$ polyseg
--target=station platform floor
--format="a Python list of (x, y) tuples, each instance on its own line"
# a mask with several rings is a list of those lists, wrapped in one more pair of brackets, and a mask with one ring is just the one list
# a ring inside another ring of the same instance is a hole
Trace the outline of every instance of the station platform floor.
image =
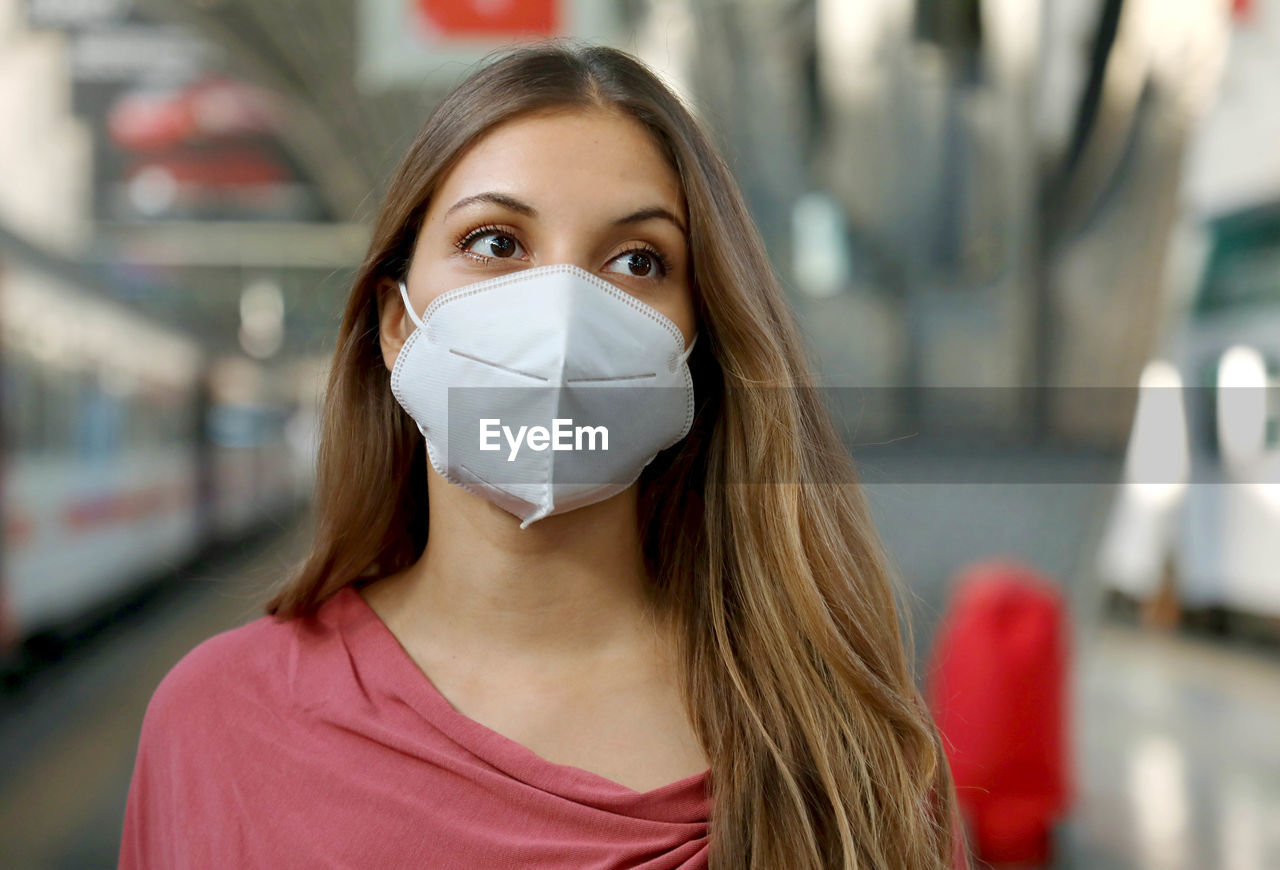
[[(1280, 652), (1268, 648), (1152, 631), (1087, 615), (1079, 627), (1073, 681), (1073, 758), (1078, 799), (1060, 831), (1054, 867), (1095, 870), (1264, 870), (1280, 867)], [(114, 868), (128, 785), (142, 716), (153, 688), (177, 660), (202, 639), (257, 617), (261, 590), (301, 557), (309, 543), (303, 517), (207, 567), (57, 663), (46, 667), (0, 701), (0, 863), (9, 870)]]

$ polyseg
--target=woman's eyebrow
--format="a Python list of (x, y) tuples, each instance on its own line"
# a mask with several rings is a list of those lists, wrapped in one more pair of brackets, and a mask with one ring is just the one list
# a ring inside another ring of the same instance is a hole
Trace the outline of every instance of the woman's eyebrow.
[(496, 192), (485, 192), (462, 198), (453, 204), (445, 213), (445, 218), (457, 210), (477, 203), (486, 202), (503, 206), (513, 211), (532, 217), (537, 216), (537, 211), (531, 206), (509, 195)]
[[(453, 204), (445, 213), (445, 217), (460, 209), (479, 203), (492, 203), (530, 217), (536, 217), (538, 213), (534, 207), (510, 195), (491, 191), (464, 197)], [(614, 221), (615, 226), (637, 223), (653, 219), (663, 219), (673, 224), (683, 235), (687, 235), (687, 231), (681, 221), (669, 210), (660, 206), (650, 206), (631, 213)]]
[(682, 235), (687, 235), (687, 231), (681, 221), (671, 212), (663, 207), (653, 206), (636, 211), (615, 221), (614, 225), (622, 225), (640, 222), (657, 218), (669, 221), (679, 229)]

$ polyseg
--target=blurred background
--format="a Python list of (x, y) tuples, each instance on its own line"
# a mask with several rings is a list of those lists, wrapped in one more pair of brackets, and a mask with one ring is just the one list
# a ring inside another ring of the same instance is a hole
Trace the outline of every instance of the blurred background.
[[(142, 711), (161, 676), (201, 639), (257, 617), (264, 590), (304, 554), (321, 388), (343, 303), (389, 175), (433, 105), (488, 50), (526, 37), (567, 36), (613, 44), (642, 56), (691, 102), (730, 158), (794, 305), (910, 603), (921, 684), (947, 654), (942, 627), (965, 625), (961, 578), (1019, 575), (1052, 592), (1038, 650), (1006, 660), (1062, 721), (1063, 741), (1043, 748), (1053, 791), (1039, 816), (1052, 828), (1048, 866), (1109, 870), (1280, 869), (1280, 99), (1280, 0), (288, 0), (0, 0), (0, 863), (9, 869), (114, 867)], [(992, 646), (1018, 625), (1016, 600), (990, 631), (959, 643)], [(1000, 727), (1031, 744), (1039, 731), (1014, 702)]]

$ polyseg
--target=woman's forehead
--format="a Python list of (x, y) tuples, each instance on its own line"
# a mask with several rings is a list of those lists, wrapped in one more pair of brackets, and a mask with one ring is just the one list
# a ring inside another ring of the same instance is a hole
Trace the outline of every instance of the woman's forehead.
[(679, 214), (685, 210), (679, 178), (649, 131), (640, 122), (620, 112), (597, 109), (573, 109), (522, 116), (494, 127), (466, 151), (445, 177), (435, 196), (432, 211), (450, 208), (458, 200), (485, 191), (501, 191), (539, 207), (552, 208), (576, 203), (580, 208), (596, 204), (611, 210), (641, 202), (646, 206), (660, 206)]

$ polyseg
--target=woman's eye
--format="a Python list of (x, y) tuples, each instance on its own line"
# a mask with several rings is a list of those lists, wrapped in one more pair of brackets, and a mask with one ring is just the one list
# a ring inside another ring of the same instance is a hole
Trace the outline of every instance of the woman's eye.
[(615, 271), (634, 277), (662, 277), (665, 273), (665, 267), (660, 257), (656, 253), (639, 250), (634, 250), (625, 253), (611, 261), (610, 266), (619, 266), (616, 270), (611, 268), (606, 271)]
[(523, 253), (521, 246), (512, 236), (506, 233), (490, 231), (474, 236), (464, 243), (463, 250), (468, 252), (496, 258), (509, 258)]

